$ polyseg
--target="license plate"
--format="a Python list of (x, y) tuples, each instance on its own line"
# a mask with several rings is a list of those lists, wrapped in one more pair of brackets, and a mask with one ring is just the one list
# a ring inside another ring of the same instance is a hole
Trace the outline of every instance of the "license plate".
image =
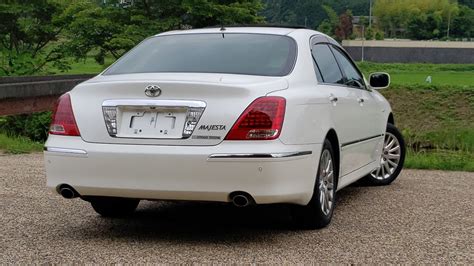
[(120, 129), (116, 137), (143, 138), (159, 138), (178, 139), (183, 137), (183, 130), (186, 118), (187, 108), (151, 107), (142, 107), (138, 108), (128, 107), (122, 107), (120, 110), (121, 118)]

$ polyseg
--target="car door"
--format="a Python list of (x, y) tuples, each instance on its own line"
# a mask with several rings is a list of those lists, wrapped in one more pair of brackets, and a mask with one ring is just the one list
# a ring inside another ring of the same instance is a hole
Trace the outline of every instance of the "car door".
[(359, 91), (357, 98), (357, 101), (359, 105), (359, 112), (361, 116), (358, 120), (358, 126), (360, 135), (360, 139), (355, 139), (347, 148), (357, 150), (358, 155), (363, 162), (364, 165), (369, 164), (379, 158), (378, 148), (383, 135), (384, 130), (381, 130), (381, 125), (385, 125), (383, 121), (381, 121), (382, 115), (382, 111), (376, 100), (375, 96), (370, 90), (365, 83), (363, 76), (348, 55), (340, 48), (332, 45), (331, 48), (345, 77), (345, 85)]
[(358, 99), (362, 97), (361, 90), (345, 85), (345, 78), (330, 48), (331, 44), (324, 42), (317, 42), (312, 45), (312, 53), (316, 76), (319, 82), (319, 88), (327, 94), (328, 101), (331, 105), (331, 117), (341, 145), (341, 160), (340, 175), (341, 177), (354, 171), (365, 165), (366, 161), (357, 148), (350, 147), (352, 142), (359, 140), (365, 136), (364, 130), (360, 127), (359, 123), (363, 118), (363, 116)]

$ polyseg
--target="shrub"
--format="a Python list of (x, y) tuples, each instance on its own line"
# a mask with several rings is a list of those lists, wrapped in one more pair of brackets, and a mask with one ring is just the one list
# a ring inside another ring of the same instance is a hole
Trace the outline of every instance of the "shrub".
[(37, 141), (44, 142), (47, 138), (48, 134), (48, 130), (51, 119), (51, 112), (41, 112), (43, 113), (28, 114), (8, 116), (0, 118), (0, 131), (10, 136), (22, 136), (27, 137), (33, 141)]
[(373, 40), (375, 38), (375, 34), (373, 29), (372, 27), (368, 27), (365, 34), (365, 38), (368, 40)]
[(384, 40), (384, 33), (379, 31), (378, 30), (375, 34), (375, 39), (378, 40)]

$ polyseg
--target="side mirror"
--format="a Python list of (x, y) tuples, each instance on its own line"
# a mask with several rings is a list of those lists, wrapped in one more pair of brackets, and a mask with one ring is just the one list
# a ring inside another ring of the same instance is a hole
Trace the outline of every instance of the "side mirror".
[(372, 89), (382, 89), (387, 88), (390, 84), (390, 76), (388, 73), (382, 72), (374, 72), (376, 73), (371, 73), (369, 77), (370, 82), (369, 82)]

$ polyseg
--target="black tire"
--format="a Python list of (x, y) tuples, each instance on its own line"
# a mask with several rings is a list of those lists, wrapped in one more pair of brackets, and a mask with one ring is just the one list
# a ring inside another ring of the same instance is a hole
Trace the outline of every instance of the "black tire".
[[(321, 158), (319, 163), (313, 195), (311, 201), (305, 206), (292, 206), (292, 216), (295, 226), (300, 229), (317, 229), (326, 227), (330, 223), (334, 210), (336, 199), (336, 193), (338, 174), (338, 165), (335, 164), (334, 153), (331, 143), (327, 140), (325, 140), (321, 154)], [(329, 151), (330, 157), (333, 164), (333, 179), (332, 202), (329, 213), (324, 214), (320, 199), (321, 194), (320, 185), (322, 176), (321, 171), (323, 155), (326, 150)]]
[(130, 215), (134, 212), (138, 205), (141, 200), (134, 199), (118, 198), (106, 197), (98, 198), (90, 199), (90, 202), (94, 210), (99, 214), (104, 217), (122, 217)]
[[(383, 162), (388, 160), (384, 156), (392, 155), (389, 151), (385, 150), (387, 140), (391, 137), (395, 137), (399, 144), (399, 159), (398, 163), (396, 167), (392, 165), (387, 163), (387, 164), (391, 171), (384, 175), (376, 171), (372, 172), (365, 176), (363, 180), (365, 184), (375, 186), (379, 186), (388, 185), (392, 183), (399, 175), (403, 167), (405, 159), (406, 151), (405, 143), (402, 135), (398, 129), (392, 124), (387, 124), (386, 133), (384, 143), (384, 148), (381, 160), (381, 165), (383, 165)], [(384, 168), (384, 171), (387, 171), (386, 168)], [(377, 169), (382, 168), (382, 166)]]

